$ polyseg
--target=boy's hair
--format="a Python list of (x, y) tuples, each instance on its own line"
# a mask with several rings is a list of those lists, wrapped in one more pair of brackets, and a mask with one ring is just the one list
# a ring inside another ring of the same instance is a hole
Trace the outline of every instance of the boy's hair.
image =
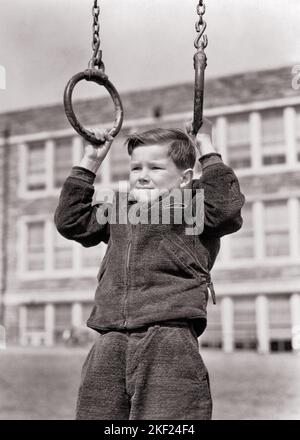
[(188, 168), (194, 168), (196, 160), (196, 154), (195, 147), (191, 139), (183, 130), (177, 129), (172, 129), (156, 128), (140, 133), (134, 133), (129, 136), (125, 144), (127, 144), (128, 154), (131, 156), (134, 149), (139, 146), (156, 144), (157, 145), (169, 145), (169, 150), (168, 155), (171, 157), (177, 168), (184, 170)]

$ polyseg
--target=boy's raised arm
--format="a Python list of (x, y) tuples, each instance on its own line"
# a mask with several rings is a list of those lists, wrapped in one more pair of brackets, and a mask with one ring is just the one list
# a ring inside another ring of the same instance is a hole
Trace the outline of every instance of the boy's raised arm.
[(245, 201), (245, 196), (241, 193), (239, 182), (235, 174), (231, 168), (223, 163), (221, 156), (216, 151), (212, 144), (211, 138), (212, 124), (204, 117), (203, 124), (195, 140), (196, 146), (200, 153), (200, 161), (202, 168), (202, 175), (200, 179), (193, 181), (193, 189), (200, 188), (204, 190), (204, 227), (203, 234), (218, 236), (218, 237), (235, 232), (241, 228), (243, 221), (241, 215), (241, 209)]
[(63, 185), (59, 199), (59, 202), (54, 215), (54, 222), (59, 233), (66, 238), (79, 242), (85, 247), (90, 247), (98, 244), (103, 240), (106, 244), (109, 239), (109, 223), (100, 224), (97, 219), (97, 211), (104, 208), (100, 204), (92, 205), (92, 200), (94, 192), (94, 188), (93, 184), (95, 179), (97, 170), (104, 159), (111, 145), (113, 138), (110, 137), (107, 132), (97, 132), (96, 135), (105, 137), (106, 141), (104, 145), (99, 148), (88, 144), (85, 148), (85, 154), (79, 165), (73, 167), (70, 174), (67, 178)]
[(238, 180), (232, 169), (223, 163), (221, 156), (213, 155), (207, 155), (203, 156), (199, 159), (201, 163), (203, 172), (199, 181), (199, 188), (204, 188), (204, 229), (203, 233), (210, 234), (220, 237), (237, 231), (241, 228), (243, 221), (241, 215), (241, 209), (245, 202), (245, 198), (241, 192)]

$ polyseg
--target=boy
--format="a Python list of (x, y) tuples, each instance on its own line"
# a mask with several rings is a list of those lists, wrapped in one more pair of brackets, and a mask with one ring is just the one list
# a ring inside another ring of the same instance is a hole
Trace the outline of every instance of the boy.
[[(195, 193), (197, 189), (204, 191), (203, 231), (197, 235), (186, 235), (184, 224), (176, 224), (170, 220), (169, 224), (129, 224), (99, 222), (100, 214), (108, 208), (100, 204), (92, 206), (93, 184), (97, 170), (106, 156), (113, 139), (105, 132), (97, 132), (97, 137), (106, 141), (102, 147), (86, 146), (84, 156), (79, 166), (75, 166), (63, 186), (55, 216), (56, 227), (63, 236), (76, 241), (87, 247), (96, 245), (102, 241), (109, 244), (99, 272), (94, 307), (86, 324), (100, 333), (83, 366), (77, 406), (76, 419), (104, 419), (111, 420), (132, 419), (211, 419), (212, 407), (208, 372), (199, 353), (198, 336), (204, 331), (206, 324), (206, 308), (209, 291), (214, 296), (210, 273), (219, 250), (221, 236), (237, 231), (242, 226), (241, 209), (245, 198), (240, 192), (238, 181), (231, 168), (223, 164), (221, 157), (214, 149), (211, 139), (212, 124), (205, 118), (194, 144), (192, 137), (179, 130), (156, 129), (128, 137), (127, 146), (131, 161), (129, 207), (138, 202), (143, 207), (160, 203), (171, 190), (190, 188)], [(195, 145), (199, 151), (203, 174), (199, 180), (193, 180), (193, 168), (196, 160)]]

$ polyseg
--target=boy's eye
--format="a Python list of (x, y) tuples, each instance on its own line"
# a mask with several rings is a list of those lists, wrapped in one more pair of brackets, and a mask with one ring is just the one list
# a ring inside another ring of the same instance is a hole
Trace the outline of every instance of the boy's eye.
[(132, 171), (139, 170), (140, 168), (141, 167), (136, 167), (138, 166), (131, 168)]
[(152, 169), (155, 169), (159, 170), (164, 169), (162, 167), (154, 166), (153, 165)]

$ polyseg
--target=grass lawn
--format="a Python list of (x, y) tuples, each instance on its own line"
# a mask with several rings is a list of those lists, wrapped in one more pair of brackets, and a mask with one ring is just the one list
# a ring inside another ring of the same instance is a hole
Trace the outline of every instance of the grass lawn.
[[(203, 350), (202, 355), (210, 373), (211, 386), (214, 404), (213, 419), (235, 419), (239, 420), (248, 419), (295, 419), (300, 420), (300, 355), (289, 353), (262, 355), (250, 352), (240, 352), (228, 355), (218, 351)], [(56, 348), (52, 349), (26, 349), (16, 348), (0, 351), (0, 419), (25, 419), (29, 420), (46, 419), (73, 419), (77, 393), (80, 377), (81, 366), (89, 349)]]

